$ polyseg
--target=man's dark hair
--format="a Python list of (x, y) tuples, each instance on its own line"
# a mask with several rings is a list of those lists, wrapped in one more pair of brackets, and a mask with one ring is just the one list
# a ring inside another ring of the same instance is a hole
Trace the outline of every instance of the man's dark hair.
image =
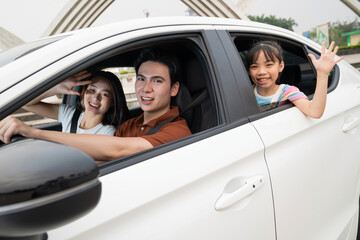
[(161, 51), (157, 49), (146, 49), (141, 52), (140, 53), (134, 64), (136, 74), (138, 74), (138, 71), (142, 63), (149, 61), (161, 63), (167, 66), (168, 68), (171, 82), (171, 86), (172, 85), (178, 81), (177, 78), (177, 66), (175, 57), (168, 55), (165, 54)]

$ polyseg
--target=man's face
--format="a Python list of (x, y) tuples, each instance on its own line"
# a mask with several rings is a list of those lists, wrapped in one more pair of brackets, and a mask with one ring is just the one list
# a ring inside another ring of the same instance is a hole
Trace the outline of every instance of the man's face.
[(157, 62), (148, 61), (141, 64), (139, 68), (135, 85), (136, 95), (141, 107), (144, 112), (144, 116), (149, 121), (162, 115), (170, 110), (170, 101), (172, 96), (176, 96), (179, 88), (179, 83), (175, 83), (172, 87), (170, 77), (169, 70), (167, 66), (161, 63)]

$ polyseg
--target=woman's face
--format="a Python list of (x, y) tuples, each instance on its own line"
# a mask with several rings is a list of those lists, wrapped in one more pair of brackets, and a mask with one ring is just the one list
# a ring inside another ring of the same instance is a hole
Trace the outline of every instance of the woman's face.
[(113, 91), (111, 85), (107, 80), (102, 77), (98, 76), (96, 76), (92, 79), (92, 83), (88, 85), (84, 95), (84, 100), (83, 98), (84, 104), (85, 112), (89, 112), (94, 114), (97, 115), (104, 115), (109, 109), (113, 104)]

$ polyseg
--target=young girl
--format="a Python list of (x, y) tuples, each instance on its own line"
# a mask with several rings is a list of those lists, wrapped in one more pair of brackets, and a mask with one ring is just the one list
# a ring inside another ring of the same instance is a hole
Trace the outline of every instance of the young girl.
[[(75, 132), (85, 134), (92, 134), (113, 135), (119, 125), (128, 119), (128, 110), (124, 93), (119, 79), (113, 73), (101, 71), (91, 74), (86, 71), (84, 71), (67, 79), (41, 95), (26, 105), (24, 108), (39, 115), (57, 120), (62, 123), (62, 132), (70, 132), (72, 120), (77, 108), (80, 115), (74, 120), (75, 126)], [(58, 94), (80, 95), (80, 99), (77, 103), (76, 107), (70, 105), (45, 103), (40, 100)], [(72, 90), (77, 86), (84, 86), (81, 93)], [(79, 81), (89, 77), (91, 80), (83, 81)]]
[(318, 60), (311, 53), (309, 56), (317, 72), (317, 76), (316, 87), (313, 99), (309, 101), (305, 94), (299, 91), (297, 87), (284, 84), (278, 85), (280, 75), (284, 68), (282, 49), (276, 42), (270, 41), (262, 41), (255, 44), (249, 51), (247, 57), (247, 65), (249, 68), (249, 73), (251, 78), (254, 83), (254, 91), (258, 104), (262, 110), (267, 110), (278, 106), (285, 103), (289, 100), (307, 116), (314, 118), (320, 118), (323, 114), (325, 108), (328, 83), (328, 75), (337, 62), (341, 61), (344, 58), (339, 58), (335, 60), (335, 57), (338, 47), (333, 50), (335, 44), (333, 41), (326, 52), (324, 41), (322, 44), (321, 56)]

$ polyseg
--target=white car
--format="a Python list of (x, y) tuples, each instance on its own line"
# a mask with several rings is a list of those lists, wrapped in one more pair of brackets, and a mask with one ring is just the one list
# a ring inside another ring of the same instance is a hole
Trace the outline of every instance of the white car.
[[(278, 41), (284, 49), (285, 67), (282, 80), (298, 87), (311, 98), (314, 92), (316, 73), (307, 53), (319, 56), (322, 47), (312, 41), (292, 32), (269, 25), (229, 19), (191, 17), (132, 20), (81, 30), (43, 39), (0, 53), (0, 120), (11, 114), (29, 101), (66, 78), (85, 69), (100, 69), (116, 67), (131, 67), (138, 53), (144, 48), (157, 47), (174, 54), (179, 58), (182, 82), (188, 89), (191, 97), (178, 103), (187, 106), (196, 99), (201, 99), (187, 113), (192, 135), (185, 138), (97, 166), (89, 156), (68, 146), (47, 141), (32, 139), (18, 139), (9, 144), (0, 146), (0, 239), (48, 239), (52, 240), (77, 239), (160, 239), (165, 240), (204, 239), (208, 240), (231, 239), (281, 240), (336, 239), (356, 239), (358, 229), (360, 176), (360, 72), (344, 61), (339, 62), (330, 73), (326, 110), (321, 119), (309, 119), (290, 103), (267, 112), (260, 112), (243, 59), (252, 42), (269, 38)], [(59, 123), (52, 123), (39, 128), (58, 130)], [(74, 99), (65, 95), (63, 103), (71, 103)], [(132, 116), (139, 114), (139, 108), (131, 108)]]

